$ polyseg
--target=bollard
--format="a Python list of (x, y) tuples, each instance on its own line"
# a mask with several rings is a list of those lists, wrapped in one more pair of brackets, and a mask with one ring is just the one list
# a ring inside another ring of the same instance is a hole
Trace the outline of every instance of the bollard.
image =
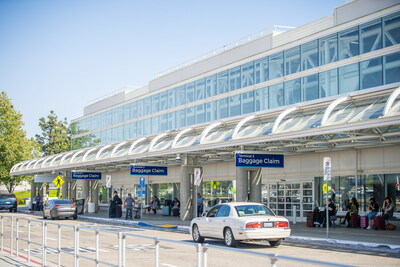
[(203, 267), (207, 267), (207, 256), (208, 244), (202, 244), (203, 250)]
[(125, 265), (126, 261), (126, 235), (124, 234), (122, 234), (122, 266), (126, 267), (125, 266), (127, 265)]
[(296, 206), (294, 203), (293, 207), (293, 211), (291, 212), (293, 212), (292, 217), (293, 215), (293, 222), (291, 223), (296, 224), (297, 218), (296, 210)]
[(74, 240), (74, 244), (75, 248), (74, 249), (74, 265), (75, 267), (79, 267), (79, 228), (78, 226), (74, 226), (74, 235), (75, 239)]
[(277, 266), (276, 263), (278, 260), (276, 257), (272, 257), (270, 258), (271, 266), (272, 267), (276, 267)]
[(96, 267), (98, 267), (99, 263), (99, 232), (96, 228), (95, 235), (96, 255), (95, 259)]
[(120, 232), (118, 232), (118, 266), (120, 267), (124, 266), (122, 264), (122, 233)]
[(159, 242), (160, 242), (157, 237), (154, 241), (155, 241), (155, 267), (159, 267)]
[(18, 234), (19, 230), (18, 232), (19, 228), (19, 221), (17, 217), (16, 220), (16, 256), (18, 260), (19, 256), (19, 232)]
[(201, 244), (197, 244), (197, 267), (201, 267), (201, 253), (202, 249), (201, 248)]
[(13, 222), (13, 217), (11, 217), (11, 224), (10, 239), (10, 255), (13, 255), (13, 237), (14, 239), (13, 234), (14, 227)]
[(3, 220), (3, 216), (1, 216), (1, 251), (3, 251), (3, 239), (4, 233)]
[(46, 238), (47, 226), (46, 222), (43, 222), (42, 225), (42, 266), (46, 266), (46, 255), (47, 257), (46, 248)]
[(61, 266), (61, 226), (62, 225), (58, 224), (58, 266)]

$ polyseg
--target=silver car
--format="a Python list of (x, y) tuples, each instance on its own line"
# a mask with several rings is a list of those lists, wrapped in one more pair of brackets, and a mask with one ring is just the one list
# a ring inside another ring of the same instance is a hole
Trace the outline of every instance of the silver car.
[(53, 221), (53, 219), (58, 218), (66, 218), (66, 219), (70, 218), (77, 219), (77, 206), (70, 200), (58, 199), (54, 199), (56, 200), (49, 200), (45, 205), (43, 209), (43, 219), (47, 219), (49, 216)]

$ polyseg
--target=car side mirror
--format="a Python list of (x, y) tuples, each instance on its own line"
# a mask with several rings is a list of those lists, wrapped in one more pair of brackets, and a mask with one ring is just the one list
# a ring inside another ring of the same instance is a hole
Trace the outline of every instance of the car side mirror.
[(202, 217), (206, 217), (207, 213), (208, 212), (203, 212), (202, 215)]

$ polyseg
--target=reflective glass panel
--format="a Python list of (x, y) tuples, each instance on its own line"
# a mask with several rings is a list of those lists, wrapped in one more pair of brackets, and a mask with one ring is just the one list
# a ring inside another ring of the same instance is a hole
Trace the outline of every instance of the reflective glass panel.
[(207, 102), (206, 105), (206, 121), (213, 121), (217, 119), (217, 101), (213, 101), (211, 102)]
[(258, 83), (266, 81), (269, 79), (269, 70), (268, 57), (266, 57), (255, 61), (255, 83)]
[(269, 78), (270, 80), (284, 76), (283, 75), (283, 52), (281, 52), (270, 56), (270, 61)]
[(384, 23), (384, 47), (388, 47), (394, 45), (396, 45), (400, 43), (400, 13), (398, 13), (388, 16), (383, 19)]
[(176, 88), (176, 106), (178, 106), (186, 104), (186, 90), (185, 86), (181, 86)]
[(229, 97), (229, 115), (230, 117), (237, 116), (241, 114), (241, 104), (240, 102), (241, 98), (241, 94)]
[(348, 58), (355, 56), (359, 54), (359, 32), (358, 27), (356, 27), (339, 33), (339, 58), (340, 60)]
[(168, 113), (168, 126), (167, 126), (168, 128), (166, 129), (171, 130), (177, 128), (175, 122), (176, 112), (172, 112)]
[(380, 57), (378, 58), (377, 58), (361, 62), (360, 64), (361, 80), (361, 89), (365, 89), (373, 87), (382, 85), (382, 58)]
[(160, 111), (160, 95), (158, 94), (152, 96), (152, 113), (155, 113)]
[(228, 99), (226, 98), (218, 100), (217, 101), (217, 119), (222, 119), (228, 117)]
[(176, 114), (176, 126), (177, 128), (181, 128), (186, 126), (186, 122), (185, 109), (181, 109), (183, 110), (179, 110), (175, 112)]
[(196, 106), (196, 124), (203, 123), (205, 122), (205, 116), (206, 118), (205, 109), (205, 104), (201, 104)]
[(169, 109), (175, 107), (176, 105), (176, 90), (175, 88), (173, 89), (168, 90), (168, 107)]
[(159, 120), (160, 127), (159, 132), (163, 132), (168, 130), (168, 114), (164, 114), (159, 116), (160, 118), (160, 122)]
[(251, 92), (242, 93), (241, 96), (242, 114), (245, 114), (250, 113), (254, 111), (254, 91), (249, 91)]
[(230, 69), (229, 72), (229, 90), (232, 91), (241, 88), (241, 71), (240, 67), (235, 67), (237, 68)]
[(151, 96), (144, 99), (144, 115), (148, 115), (151, 114), (152, 110), (152, 98)]
[[(131, 119), (131, 111), (130, 113), (131, 105), (129, 104), (127, 104), (123, 106), (124, 110), (124, 116), (123, 121), (127, 121)], [(94, 121), (96, 118), (97, 117), (93, 117)], [(97, 122), (96, 120), (95, 123)], [(97, 128), (96, 126), (95, 128)]]
[(320, 96), (321, 98), (339, 94), (338, 93), (338, 76), (337, 74), (338, 70), (336, 69), (332, 69), (334, 70), (330, 70), (323, 72), (319, 73), (319, 78)]
[(195, 109), (194, 107), (190, 107), (186, 109), (186, 126), (194, 125), (195, 123)]
[(283, 106), (284, 104), (283, 86), (283, 82), (279, 84), (273, 85), (269, 87), (269, 108), (273, 108)]
[(216, 95), (216, 87), (217, 89), (216, 82), (216, 75), (213, 75), (206, 78), (206, 98), (211, 97)]
[(318, 40), (316, 40), (302, 45), (301, 48), (301, 60), (302, 70), (305, 70), (313, 68), (318, 66)]
[(137, 103), (137, 118), (139, 118), (143, 116), (144, 112), (144, 100), (142, 99), (140, 100), (138, 100)]
[(314, 100), (319, 98), (318, 83), (318, 74), (314, 74), (304, 77), (301, 78), (303, 95), (303, 100), (306, 101)]
[(218, 94), (222, 94), (228, 92), (228, 73), (227, 71), (223, 71), (223, 72), (217, 74), (217, 92)]
[(159, 116), (156, 116), (151, 118), (151, 125), (152, 123), (151, 132), (152, 134), (156, 134), (160, 131), (159, 128), (160, 121), (158, 120), (160, 119)]
[(337, 61), (337, 34), (336, 34), (323, 38), (320, 39), (319, 48), (320, 46), (319, 55), (320, 53), (319, 59), (320, 57), (320, 64), (323, 65), (331, 63)]
[(137, 121), (136, 124), (136, 132), (137, 132), (136, 136), (138, 137), (142, 137), (143, 135), (143, 120), (139, 120), (141, 121)]
[(300, 71), (300, 46), (299, 46), (292, 48), (285, 51), (284, 53), (285, 71), (285, 75), (287, 75), (295, 73)]
[(200, 100), (205, 98), (205, 79), (201, 79), (201, 80), (196, 81), (195, 86), (196, 86), (195, 93), (196, 91), (195, 97), (195, 101)]
[(400, 82), (400, 52), (396, 53), (384, 56), (384, 70), (385, 84), (388, 84), (396, 82)]
[(250, 62), (241, 66), (241, 87), (245, 87), (250, 86), (254, 84), (254, 62)]
[(153, 134), (152, 133), (152, 119), (150, 118), (143, 120), (143, 134), (144, 136), (149, 135)]
[(190, 103), (194, 101), (194, 83), (192, 82), (193, 83), (186, 84), (186, 103)]
[(288, 105), (297, 103), (301, 102), (301, 90), (300, 79), (295, 79), (285, 82), (284, 84), (285, 92), (284, 90), (285, 100), (285, 105)]
[(381, 19), (370, 22), (360, 26), (361, 38), (361, 48), (360, 54), (365, 53), (377, 50), (382, 48), (381, 22)]
[(131, 113), (130, 115), (131, 119), (137, 118), (138, 115), (137, 106), (138, 101), (134, 101), (136, 102), (133, 102), (130, 104), (131, 108), (131, 110), (130, 108)]
[(160, 93), (160, 111), (162, 111), (168, 109), (168, 91), (167, 91)]
[(357, 63), (339, 68), (339, 94), (341, 94), (345, 93), (359, 90), (359, 65), (360, 64)]

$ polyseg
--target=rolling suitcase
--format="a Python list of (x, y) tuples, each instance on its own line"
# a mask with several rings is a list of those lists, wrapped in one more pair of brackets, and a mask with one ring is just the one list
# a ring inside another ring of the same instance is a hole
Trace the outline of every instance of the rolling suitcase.
[(175, 216), (179, 216), (179, 209), (174, 208), (173, 210), (172, 208), (172, 215)]
[(352, 214), (351, 215), (351, 226), (354, 228), (356, 228), (360, 227), (360, 216), (359, 218), (358, 214), (354, 213)]
[(361, 216), (360, 219), (360, 227), (362, 228), (366, 228), (368, 224), (368, 220), (367, 216)]
[(163, 206), (162, 211), (162, 216), (170, 216), (170, 206)]
[(313, 219), (314, 215), (313, 212), (309, 212), (307, 213), (307, 217), (306, 226), (309, 227), (314, 227)]
[(374, 229), (377, 230), (383, 230), (387, 229), (385, 227), (385, 220), (383, 216), (375, 216), (374, 219)]

